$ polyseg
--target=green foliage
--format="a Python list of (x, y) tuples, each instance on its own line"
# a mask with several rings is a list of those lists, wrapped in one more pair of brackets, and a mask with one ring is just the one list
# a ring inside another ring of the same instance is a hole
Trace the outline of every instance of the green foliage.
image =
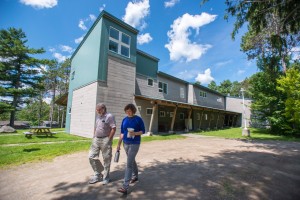
[(42, 64), (45, 64), (49, 61), (34, 58), (29, 55), (41, 54), (45, 52), (42, 48), (38, 49), (28, 48), (26, 44), (27, 42), (25, 33), (20, 29), (10, 28), (7, 30), (0, 30), (0, 89), (1, 97), (1, 107), (2, 112), (7, 112), (11, 111), (10, 122), (12, 127), (15, 117), (15, 111), (23, 104), (27, 102), (29, 98), (36, 96), (39, 92), (39, 83), (41, 80), (42, 76), (40, 73), (40, 68)]
[(209, 88), (215, 91), (218, 91), (218, 87), (215, 81), (211, 81), (208, 85), (208, 89)]
[[(271, 130), (278, 132), (283, 132), (288, 133), (297, 131), (296, 127), (299, 126), (297, 121), (299, 112), (295, 95), (297, 88), (285, 84), (294, 84), (295, 80), (291, 81), (280, 77), (290, 68), (291, 63), (296, 62), (292, 60), (291, 53), (299, 45), (300, 35), (300, 0), (266, 0), (262, 1), (252, 0), (226, 0), (225, 3), (227, 7), (225, 16), (225, 20), (232, 16), (236, 19), (232, 33), (232, 38), (234, 39), (239, 30), (243, 25), (247, 24), (248, 30), (242, 38), (241, 49), (247, 54), (249, 59), (256, 59), (258, 68), (263, 72), (253, 76), (250, 85), (251, 96), (253, 97), (252, 111), (260, 121), (269, 123)], [(203, 4), (209, 0), (203, 0)], [(290, 77), (291, 80), (297, 77)]]
[(261, 122), (268, 122), (271, 128), (271, 131), (275, 133), (284, 132), (288, 126), (287, 121), (282, 113), (284, 109), (284, 102), (286, 98), (283, 93), (277, 91), (276, 86), (277, 86), (276, 81), (276, 77), (272, 76), (268, 73), (264, 72), (260, 72), (253, 75), (250, 79), (250, 86), (249, 90), (251, 94), (253, 101), (251, 107), (252, 112), (256, 114), (256, 119)]
[(258, 140), (272, 140), (291, 141), (295, 141), (300, 142), (300, 138), (296, 138), (291, 136), (287, 136), (282, 133), (281, 134), (277, 134), (273, 133), (266, 129), (264, 129), (250, 128), (250, 137), (242, 136), (242, 129), (240, 128), (231, 128), (229, 129), (219, 130), (215, 131), (211, 131), (196, 133), (194, 134), (197, 134), (209, 136), (213, 136), (225, 138), (238, 139)]
[(213, 81), (208, 85), (208, 89), (209, 88), (225, 95), (230, 94), (230, 96), (240, 97), (241, 95), (241, 88), (245, 88), (244, 97), (249, 98), (251, 97), (249, 92), (248, 90), (249, 84), (249, 80), (247, 77), (244, 81), (240, 82), (236, 81), (232, 82), (229, 80), (225, 80), (222, 82), (221, 82), (219, 86)]
[(31, 125), (39, 125), (39, 121), (47, 121), (49, 117), (49, 112), (50, 108), (48, 104), (44, 102), (40, 102), (36, 100), (34, 100), (34, 101), (26, 105), (23, 109), (18, 112), (17, 111), (16, 119), (20, 121), (30, 121), (31, 123)]
[(284, 114), (287, 118), (292, 124), (292, 128), (299, 132), (300, 134), (300, 72), (299, 67), (300, 69), (300, 65), (299, 63), (295, 63), (293, 67), (287, 70), (286, 75), (282, 75), (277, 81), (278, 84), (277, 89), (285, 94), (286, 94), (287, 98), (285, 101), (285, 110)]

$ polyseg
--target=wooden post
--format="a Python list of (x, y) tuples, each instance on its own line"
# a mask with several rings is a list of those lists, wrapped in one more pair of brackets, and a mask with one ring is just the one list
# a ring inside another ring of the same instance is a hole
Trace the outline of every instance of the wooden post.
[(169, 133), (174, 133), (174, 125), (176, 117), (177, 107), (177, 105), (174, 110), (174, 114), (173, 115), (170, 129)]
[(155, 111), (157, 106), (157, 104), (155, 103), (152, 108), (152, 112), (149, 126), (149, 130), (147, 134), (151, 136), (152, 135), (153, 135), (152, 129), (154, 118)]

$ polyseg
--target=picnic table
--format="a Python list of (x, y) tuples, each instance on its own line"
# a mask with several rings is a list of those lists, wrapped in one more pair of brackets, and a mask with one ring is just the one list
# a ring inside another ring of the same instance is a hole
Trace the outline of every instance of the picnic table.
[(42, 126), (34, 126), (30, 127), (30, 128), (29, 132), (24, 132), (25, 136), (27, 137), (31, 137), (33, 134), (38, 135), (44, 135), (48, 136), (48, 135), (52, 136), (52, 135), (57, 133), (55, 132), (51, 132), (50, 127)]

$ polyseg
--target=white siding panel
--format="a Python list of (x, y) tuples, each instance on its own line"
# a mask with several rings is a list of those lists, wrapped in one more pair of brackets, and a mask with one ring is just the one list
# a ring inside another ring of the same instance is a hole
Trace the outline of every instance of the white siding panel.
[(73, 94), (72, 107), (71, 112), (70, 133), (73, 134), (85, 137), (91, 138), (93, 135), (94, 128), (95, 114), (96, 98), (97, 90), (97, 83), (94, 83), (74, 91)]

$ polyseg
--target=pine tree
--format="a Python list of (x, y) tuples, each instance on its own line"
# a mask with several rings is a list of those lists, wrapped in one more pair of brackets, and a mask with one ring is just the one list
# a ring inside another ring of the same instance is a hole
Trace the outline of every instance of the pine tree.
[(31, 55), (41, 54), (45, 52), (43, 48), (37, 49), (30, 48), (26, 45), (27, 41), (25, 33), (21, 29), (11, 28), (7, 29), (9, 30), (0, 29), (0, 97), (1, 95), (0, 104), (0, 108), (1, 112), (10, 112), (10, 126), (14, 126), (14, 122), (17, 109), (26, 102), (29, 98), (37, 95), (39, 91), (38, 89), (39, 83), (43, 75), (40, 73), (41, 65), (48, 63), (48, 60), (34, 58)]

